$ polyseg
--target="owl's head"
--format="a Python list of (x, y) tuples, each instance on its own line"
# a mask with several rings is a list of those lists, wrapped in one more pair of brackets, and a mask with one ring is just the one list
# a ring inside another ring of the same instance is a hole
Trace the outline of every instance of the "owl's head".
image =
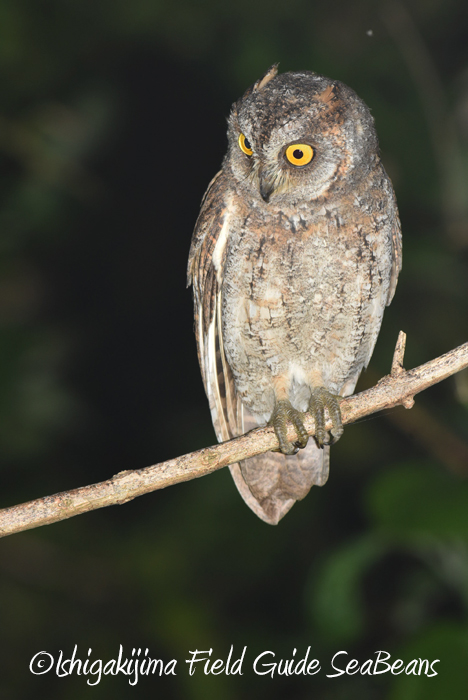
[(308, 71), (277, 75), (276, 64), (234, 104), (228, 122), (229, 147), (223, 167), (229, 169), (241, 188), (247, 190), (250, 195), (273, 206), (312, 200), (325, 196), (343, 186), (349, 187), (361, 180), (378, 163), (378, 144), (372, 116), (364, 102), (348, 87), (342, 83)]

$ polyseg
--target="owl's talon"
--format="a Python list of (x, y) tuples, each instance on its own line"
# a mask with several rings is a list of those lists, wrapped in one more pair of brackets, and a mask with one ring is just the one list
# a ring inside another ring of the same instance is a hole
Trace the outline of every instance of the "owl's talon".
[[(338, 441), (343, 433), (343, 428), (339, 401), (339, 397), (329, 392), (323, 386), (312, 390), (309, 406), (310, 411), (313, 413), (315, 422), (315, 439), (318, 446), (320, 447), (333, 444)], [(330, 432), (325, 431), (325, 417), (324, 410), (326, 406), (333, 426)]]
[[(297, 453), (300, 448), (304, 448), (307, 444), (309, 437), (304, 427), (301, 413), (294, 408), (288, 400), (279, 400), (276, 404), (272, 415), (269, 424), (273, 425), (279, 444), (279, 451), (286, 455), (293, 455)], [(286, 423), (289, 419), (293, 424), (297, 434), (297, 439), (292, 443), (288, 441)]]
[[(334, 444), (339, 440), (342, 435), (344, 431), (342, 424), (340, 427), (334, 428), (330, 431), (331, 435), (330, 444)], [(341, 421), (341, 417), (340, 415), (340, 419)]]

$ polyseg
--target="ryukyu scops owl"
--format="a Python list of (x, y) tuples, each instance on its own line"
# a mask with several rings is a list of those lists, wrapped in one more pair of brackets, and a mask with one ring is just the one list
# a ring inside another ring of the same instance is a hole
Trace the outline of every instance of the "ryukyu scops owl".
[[(275, 525), (295, 503), (306, 495), (313, 484), (323, 485), (328, 477), (329, 447), (343, 432), (338, 398), (352, 394), (361, 371), (370, 361), (386, 305), (392, 300), (401, 266), (401, 236), (399, 218), (392, 184), (381, 163), (373, 118), (364, 102), (345, 84), (308, 71), (279, 74), (275, 65), (234, 104), (228, 122), (228, 150), (221, 169), (209, 185), (193, 235), (188, 267), (188, 281), (193, 285), (196, 334), (200, 366), (218, 441), (224, 441), (268, 422), (274, 426), (280, 449), (229, 467), (238, 489), (249, 507), (264, 521)], [(315, 439), (309, 439), (303, 425), (303, 411), (313, 412), (316, 428)], [(288, 443), (286, 425), (290, 419), (298, 435), (294, 444)], [(334, 425), (329, 435), (324, 430), (325, 407)]]

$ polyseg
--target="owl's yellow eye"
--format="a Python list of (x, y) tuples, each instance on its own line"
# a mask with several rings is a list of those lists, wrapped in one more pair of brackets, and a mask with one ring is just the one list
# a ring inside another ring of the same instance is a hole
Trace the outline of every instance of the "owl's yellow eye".
[(250, 142), (249, 142), (242, 132), (239, 136), (238, 142), (241, 149), (247, 156), (251, 156), (253, 153)]
[(306, 144), (293, 144), (288, 146), (286, 150), (285, 155), (288, 161), (292, 164), (296, 166), (302, 166), (306, 165), (310, 163), (314, 155), (314, 150), (310, 145)]

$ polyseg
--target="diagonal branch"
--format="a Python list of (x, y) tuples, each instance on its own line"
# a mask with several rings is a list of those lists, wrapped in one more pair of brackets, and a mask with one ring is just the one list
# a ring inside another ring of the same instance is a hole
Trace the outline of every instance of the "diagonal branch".
[[(272, 427), (264, 427), (215, 446), (210, 447), (145, 468), (121, 472), (106, 481), (38, 499), (24, 504), (0, 510), (0, 537), (69, 518), (79, 514), (110, 505), (122, 504), (143, 494), (181, 482), (204, 476), (226, 466), (278, 447), (278, 443)], [(400, 405), (411, 408), (414, 403), (414, 395), (468, 367), (468, 342), (434, 360), (406, 372), (403, 367), (403, 359), (406, 335), (400, 332), (392, 364), (391, 374), (383, 378), (372, 388), (342, 400), (340, 404), (344, 424), (350, 423), (375, 412)], [(314, 435), (314, 422), (310, 414), (306, 414), (304, 424), (309, 434)], [(294, 429), (290, 424), (287, 438), (294, 440), (296, 436)], [(331, 422), (327, 421), (326, 428), (331, 429)]]

